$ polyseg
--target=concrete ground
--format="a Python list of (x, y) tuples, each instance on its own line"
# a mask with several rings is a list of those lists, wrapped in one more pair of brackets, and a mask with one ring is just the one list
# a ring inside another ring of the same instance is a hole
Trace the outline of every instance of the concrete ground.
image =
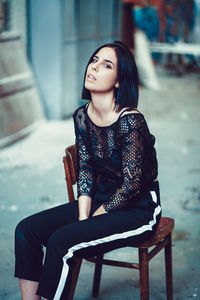
[[(157, 137), (156, 144), (159, 163), (159, 177), (161, 189), (161, 199), (163, 207), (163, 215), (173, 217), (176, 223), (174, 234), (173, 249), (174, 300), (200, 299), (200, 164), (200, 157), (199, 153), (200, 145), (200, 74), (187, 74), (180, 78), (161, 69), (157, 69), (161, 85), (161, 91), (148, 90), (143, 88), (140, 91), (140, 103), (139, 108), (145, 115), (152, 133)], [(0, 151), (0, 241), (1, 245), (0, 274), (0, 300), (19, 300), (20, 296), (17, 279), (13, 278), (14, 264), (13, 234), (15, 226), (23, 217), (67, 201), (67, 197), (62, 160), (65, 147), (74, 143), (74, 137), (72, 119), (65, 121), (55, 121), (44, 123), (41, 129), (15, 144)], [(138, 272), (134, 270), (123, 269), (104, 266), (103, 271), (99, 300), (126, 300), (139, 299), (139, 289)], [(150, 262), (150, 300), (166, 300), (165, 289), (164, 257), (162, 252)], [(93, 265), (85, 261), (82, 266), (75, 297), (76, 300), (92, 300), (91, 293), (93, 270)], [(133, 261), (137, 259), (137, 252), (131, 248), (124, 248), (108, 254), (109, 257), (119, 257)]]

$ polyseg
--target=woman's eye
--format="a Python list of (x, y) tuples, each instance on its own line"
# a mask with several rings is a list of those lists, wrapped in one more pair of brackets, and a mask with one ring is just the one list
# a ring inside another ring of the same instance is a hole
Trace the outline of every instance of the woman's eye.
[(108, 64), (103, 65), (105, 66), (105, 68), (111, 69), (111, 66)]
[(92, 62), (96, 63), (94, 62), (97, 62), (97, 59), (93, 58), (92, 61)]

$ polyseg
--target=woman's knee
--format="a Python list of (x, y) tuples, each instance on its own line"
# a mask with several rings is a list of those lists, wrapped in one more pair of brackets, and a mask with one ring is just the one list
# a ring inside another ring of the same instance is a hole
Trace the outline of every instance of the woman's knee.
[(33, 237), (34, 239), (34, 229), (32, 225), (31, 219), (28, 217), (20, 221), (17, 225), (15, 229), (15, 241), (19, 243), (24, 243), (25, 241), (32, 240)]
[(27, 232), (27, 222), (25, 218), (24, 220), (20, 221), (17, 225), (15, 229), (15, 238), (18, 240), (24, 240), (25, 236)]
[(59, 230), (58, 230), (53, 233), (51, 235), (48, 239), (47, 244), (47, 249), (50, 248), (55, 248), (59, 247), (60, 243), (61, 245), (61, 240), (59, 232)]
[(60, 256), (63, 257), (61, 256), (65, 255), (71, 245), (71, 236), (69, 232), (68, 234), (66, 230), (64, 233), (62, 229), (58, 229), (50, 236), (47, 242), (47, 251), (49, 250), (55, 252)]

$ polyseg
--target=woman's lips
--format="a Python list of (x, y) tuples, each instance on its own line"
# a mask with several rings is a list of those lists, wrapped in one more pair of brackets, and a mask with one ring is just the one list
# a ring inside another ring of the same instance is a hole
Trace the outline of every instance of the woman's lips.
[(87, 77), (92, 80), (96, 80), (96, 79), (93, 75), (89, 74)]

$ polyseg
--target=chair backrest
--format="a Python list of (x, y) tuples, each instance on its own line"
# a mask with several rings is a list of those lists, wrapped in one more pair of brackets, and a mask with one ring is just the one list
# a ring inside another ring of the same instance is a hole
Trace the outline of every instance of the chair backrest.
[(68, 194), (69, 202), (71, 202), (75, 200), (73, 188), (73, 185), (76, 184), (77, 178), (76, 176), (77, 172), (77, 167), (76, 163), (77, 159), (77, 154), (76, 145), (71, 145), (65, 149), (66, 156), (63, 157), (64, 168), (65, 170), (65, 176)]

